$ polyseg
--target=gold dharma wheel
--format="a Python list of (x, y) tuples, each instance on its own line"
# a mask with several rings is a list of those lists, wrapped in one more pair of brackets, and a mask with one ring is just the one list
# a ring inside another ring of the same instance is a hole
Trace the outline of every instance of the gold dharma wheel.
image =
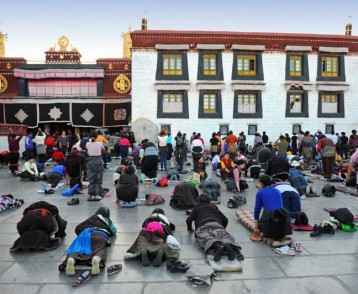
[(130, 92), (131, 88), (131, 82), (126, 74), (119, 74), (115, 79), (113, 83), (113, 87), (114, 91), (120, 94), (127, 94)]
[(6, 78), (2, 75), (0, 73), (0, 94), (5, 92), (7, 90), (8, 86), (8, 82)]
[(57, 43), (60, 48), (61, 51), (66, 51), (67, 48), (69, 44), (69, 39), (65, 36), (61, 36), (58, 40), (58, 42)]

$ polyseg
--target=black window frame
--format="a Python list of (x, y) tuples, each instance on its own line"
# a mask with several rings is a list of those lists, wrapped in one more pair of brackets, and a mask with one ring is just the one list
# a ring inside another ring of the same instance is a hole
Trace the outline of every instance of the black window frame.
[[(309, 70), (308, 59), (308, 55), (307, 53), (292, 51), (286, 53), (286, 80), (308, 81), (309, 81)], [(292, 56), (296, 56), (298, 55), (302, 56), (302, 65), (301, 63), (302, 75), (300, 76), (290, 76), (289, 71), (290, 73), (290, 57)]]
[[(298, 90), (289, 90), (288, 92), (287, 90), (286, 101), (286, 117), (309, 117), (308, 100), (308, 92), (303, 90), (302, 91)], [(302, 95), (302, 112), (300, 113), (291, 113), (290, 110), (290, 95), (292, 94), (298, 94)]]
[[(344, 92), (342, 91), (320, 91), (318, 94), (318, 117), (321, 118), (343, 118), (345, 117)], [(322, 110), (322, 95), (326, 95), (324, 94), (330, 95), (334, 94), (337, 95), (338, 112), (336, 113), (323, 113)]]
[[(248, 128), (247, 133), (249, 135), (255, 135), (258, 131), (258, 125), (256, 124), (248, 124)], [(253, 133), (249, 130), (253, 127), (255, 128), (255, 131)]]
[(166, 130), (167, 132), (171, 134), (172, 132), (172, 125), (167, 123), (162, 123), (161, 122), (160, 127), (161, 132), (162, 130)]
[[(335, 133), (335, 125), (331, 123), (326, 123), (325, 126), (325, 134), (334, 135)], [(327, 132), (327, 131), (329, 127), (332, 129), (332, 132)]]
[[(232, 76), (232, 80), (264, 80), (264, 76), (262, 58), (262, 52), (260, 51), (248, 51), (234, 50), (233, 53), (233, 57)], [(240, 55), (255, 55), (256, 61), (256, 76), (240, 76), (237, 71), (237, 57)]]
[[(236, 119), (259, 118), (263, 118), (262, 102), (262, 92), (257, 90), (235, 90), (234, 93), (234, 101), (233, 118)], [(238, 104), (239, 106), (238, 96), (241, 94), (255, 94), (256, 96), (256, 113), (243, 113), (238, 111)]]
[[(199, 105), (198, 118), (222, 118), (222, 101), (221, 90), (200, 90), (199, 95)], [(205, 113), (204, 110), (204, 95), (207, 94), (216, 94), (216, 112), (214, 113)]]
[[(317, 74), (317, 81), (346, 81), (345, 66), (345, 54), (343, 53), (321, 53), (318, 55)], [(326, 77), (322, 76), (321, 65), (321, 61), (322, 57), (326, 57), (327, 56), (338, 57), (338, 76), (336, 77)]]
[[(222, 123), (224, 124), (219, 124), (219, 130), (220, 134), (225, 136), (226, 135), (229, 133), (230, 129), (230, 125), (226, 123)], [(226, 130), (226, 132), (221, 131), (225, 128)]]
[[(223, 71), (222, 56), (222, 50), (199, 50), (199, 54), (198, 71), (197, 80), (210, 80), (223, 81), (224, 79)], [(203, 58), (205, 54), (215, 54), (216, 56), (216, 75), (205, 75), (204, 72), (204, 58)]]
[[(185, 119), (189, 118), (189, 117), (188, 94), (186, 90), (158, 90), (157, 109), (157, 118), (170, 118), (181, 119)], [(164, 113), (163, 110), (163, 98), (164, 94), (171, 94), (169, 93), (173, 93), (177, 94), (179, 93), (183, 95), (183, 111), (180, 113)]]
[[(300, 133), (301, 131), (302, 133), (302, 124), (298, 123), (294, 123), (292, 126), (292, 134), (296, 134), (296, 135)], [(299, 131), (297, 132), (295, 132), (295, 127), (298, 127), (299, 129)]]
[[(189, 80), (188, 65), (187, 55), (187, 51), (183, 50), (158, 50), (157, 53), (157, 63), (156, 80), (167, 80), (171, 81), (180, 80)], [(163, 55), (166, 54), (178, 54), (182, 56), (182, 75), (164, 75), (163, 72)]]

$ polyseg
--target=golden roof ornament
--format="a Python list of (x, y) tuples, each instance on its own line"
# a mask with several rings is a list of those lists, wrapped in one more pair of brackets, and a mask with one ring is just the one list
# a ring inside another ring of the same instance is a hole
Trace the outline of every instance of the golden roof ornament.
[(60, 49), (60, 51), (67, 51), (67, 49), (69, 45), (70, 42), (69, 41), (68, 37), (67, 37), (63, 35), (64, 36), (62, 36), (58, 39), (57, 43)]

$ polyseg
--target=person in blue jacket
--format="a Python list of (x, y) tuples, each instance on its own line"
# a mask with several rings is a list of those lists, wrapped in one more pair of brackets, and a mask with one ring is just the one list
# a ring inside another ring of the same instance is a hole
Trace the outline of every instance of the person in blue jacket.
[(280, 192), (272, 186), (272, 180), (270, 176), (266, 175), (261, 175), (256, 183), (256, 187), (259, 189), (256, 195), (254, 214), (254, 217), (257, 222), (257, 227), (252, 237), (252, 240), (256, 239), (260, 240), (260, 236), (276, 240), (282, 240), (286, 235), (291, 234), (290, 221), (287, 211), (284, 209), (282, 197)]

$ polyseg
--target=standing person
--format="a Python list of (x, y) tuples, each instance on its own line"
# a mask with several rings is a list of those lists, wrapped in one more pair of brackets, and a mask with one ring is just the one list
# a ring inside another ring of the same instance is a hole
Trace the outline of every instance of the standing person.
[(193, 132), (191, 137), (190, 139), (190, 143), (191, 145), (193, 141), (197, 136), (196, 132)]
[(352, 134), (350, 135), (348, 143), (351, 155), (352, 154), (353, 154), (358, 146), (358, 137), (357, 132), (354, 128), (354, 130), (352, 130)]
[(119, 150), (119, 156), (122, 158), (120, 159), (127, 158), (129, 151), (130, 144), (131, 144), (129, 140), (126, 135), (121, 135), (119, 141), (118, 140)]
[(328, 138), (324, 135), (322, 135), (316, 147), (318, 153), (320, 153), (322, 160), (323, 170), (323, 174), (326, 179), (330, 179), (333, 171), (333, 167), (335, 162), (336, 153), (336, 149), (334, 144), (332, 140)]
[(25, 155), (24, 153), (25, 161), (27, 158), (34, 157), (35, 155), (35, 146), (33, 140), (33, 134), (30, 132), (29, 132), (25, 139)]
[(193, 169), (196, 170), (198, 169), (197, 166), (204, 152), (204, 146), (203, 142), (200, 137), (200, 134), (197, 134), (195, 138), (192, 142), (191, 147), (193, 162)]
[(287, 133), (285, 133), (285, 138), (287, 142), (289, 147), (290, 147), (291, 143), (291, 139), (289, 134)]
[(78, 137), (76, 133), (74, 131), (70, 130), (68, 132), (68, 150), (66, 151), (71, 152), (72, 148), (78, 141)]
[(218, 138), (216, 133), (212, 133), (212, 138), (210, 140), (210, 144), (211, 158), (212, 158), (216, 157), (214, 156), (220, 153), (219, 145), (220, 147), (220, 142), (219, 138)]
[(246, 136), (244, 132), (241, 132), (239, 135), (239, 149), (242, 154), (246, 154)]
[(188, 161), (187, 160), (188, 146), (187, 134), (185, 132), (183, 135), (184, 149), (185, 149), (184, 154), (184, 162)]
[(75, 147), (73, 147), (71, 152), (66, 158), (64, 165), (66, 169), (66, 173), (67, 173), (70, 179), (70, 188), (73, 188), (77, 183), (80, 187), (82, 187), (81, 176), (83, 168), (85, 164), (85, 160), (84, 159), (81, 155), (79, 150)]
[(298, 154), (298, 135), (297, 137), (296, 133), (294, 133), (291, 138), (291, 146), (293, 154), (296, 155)]
[(314, 141), (309, 131), (306, 131), (302, 140), (301, 144), (302, 154), (304, 158), (304, 165), (305, 169), (309, 168), (310, 165), (314, 155)]
[(349, 155), (349, 149), (348, 140), (349, 140), (345, 132), (341, 132), (340, 141), (340, 156), (345, 159), (348, 159)]
[(171, 160), (173, 152), (173, 145), (174, 141), (173, 137), (169, 131), (167, 138), (167, 149), (168, 147), (167, 159), (168, 163), (167, 164), (169, 165), (169, 169), (171, 166)]
[(168, 137), (165, 130), (162, 130), (159, 135), (158, 138), (158, 144), (160, 160), (160, 170), (163, 171), (167, 171), (167, 166), (168, 148), (167, 143)]
[(102, 143), (96, 141), (97, 134), (94, 130), (91, 134), (89, 142), (87, 142), (86, 147), (88, 156), (87, 167), (87, 174), (89, 183), (88, 190), (89, 198), (88, 196), (88, 201), (99, 201), (102, 199), (101, 195), (103, 194), (103, 190), (102, 186), (104, 166), (103, 163), (102, 154), (104, 151), (104, 147)]
[(10, 130), (10, 134), (8, 136), (8, 145), (9, 149), (8, 160), (9, 169), (12, 174), (15, 175), (18, 170), (19, 152), (20, 146), (19, 148), (19, 143), (22, 138), (22, 136), (16, 136), (14, 135), (12, 130)]
[(46, 136), (46, 137), (45, 141), (47, 157), (50, 158), (52, 157), (52, 155), (54, 148), (56, 145), (56, 140), (54, 136), (50, 133)]
[(184, 154), (186, 150), (185, 146), (184, 137), (181, 133), (182, 132), (178, 132), (177, 136), (175, 138), (176, 143), (175, 150), (175, 157), (177, 164), (178, 170), (180, 173), (183, 169), (185, 154)]
[(57, 140), (58, 148), (65, 154), (66, 154), (69, 147), (69, 143), (68, 138), (66, 132), (67, 131), (62, 131), (61, 135), (57, 138)]
[(262, 137), (261, 137), (260, 133), (255, 133), (254, 140), (254, 147), (257, 147), (258, 145), (262, 145), (263, 143)]
[(262, 140), (263, 144), (268, 144), (269, 140), (269, 138), (265, 131), (263, 131)]
[(231, 130), (226, 138), (226, 142), (228, 146), (228, 150), (230, 154), (230, 156), (235, 157), (235, 156), (237, 152), (237, 144), (238, 140), (236, 136), (234, 135), (232, 131)]
[(36, 145), (36, 153), (39, 158), (39, 160), (43, 160), (43, 157), (46, 153), (46, 147), (45, 143), (46, 135), (42, 130), (43, 129), (39, 128), (38, 129), (37, 133), (33, 141)]

